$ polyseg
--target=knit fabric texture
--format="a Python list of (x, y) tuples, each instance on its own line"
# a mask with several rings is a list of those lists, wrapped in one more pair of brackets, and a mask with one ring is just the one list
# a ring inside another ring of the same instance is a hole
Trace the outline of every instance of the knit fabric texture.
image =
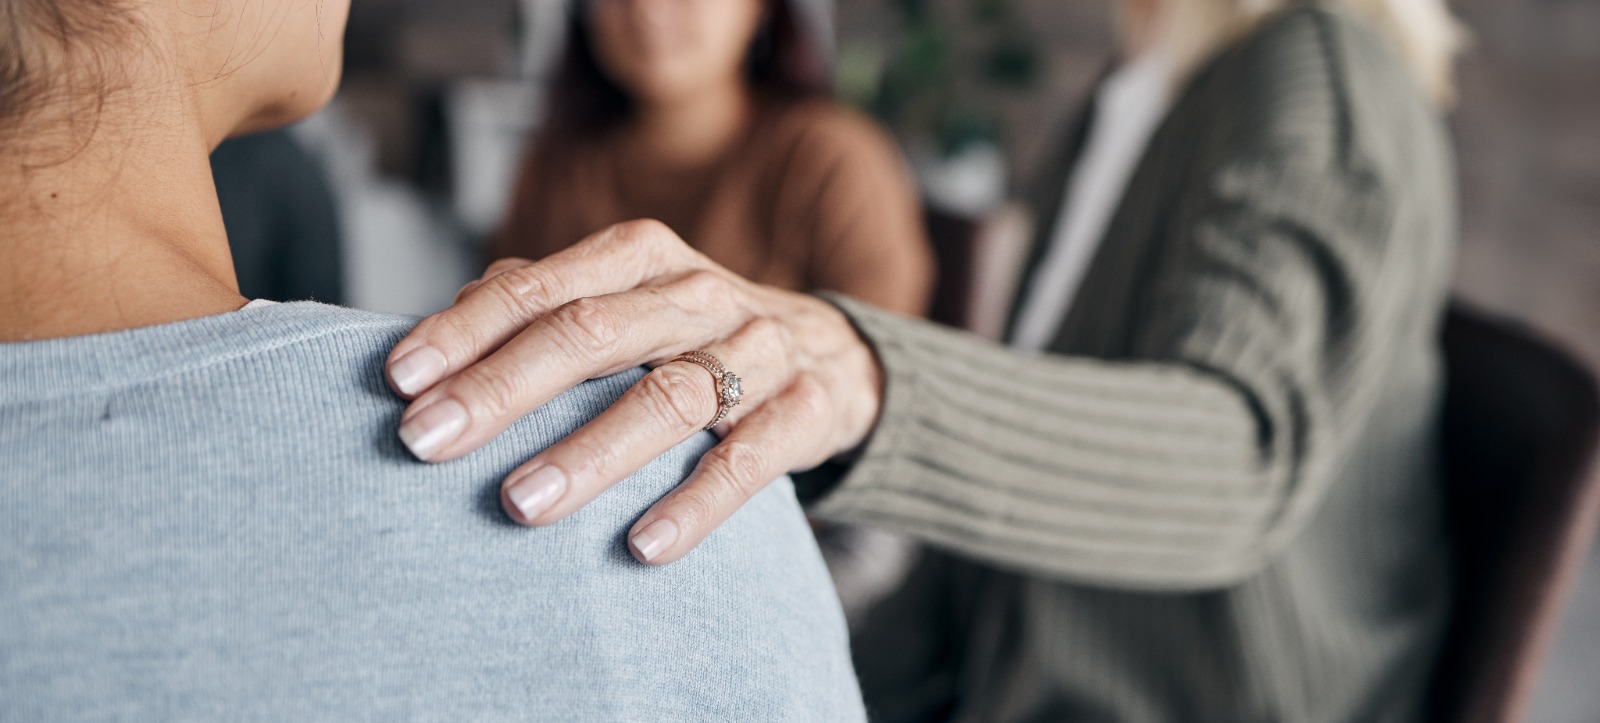
[[(1153, 139), (1064, 322), (1044, 355), (1021, 354), (961, 333), (835, 298), (878, 352), (887, 374), (880, 424), (852, 467), (815, 504), (814, 513), (828, 520), (885, 527), (930, 543), (946, 554), (913, 576), (914, 585), (863, 622), (857, 664), (870, 707), (892, 722), (953, 710), (957, 721), (1401, 721), (1417, 719), (1449, 608), (1449, 561), (1435, 452), (1441, 391), (1439, 340), (1455, 234), (1453, 168), (1441, 121), (1383, 38), (1333, 3), (1300, 3), (1268, 20), (1193, 76)], [(869, 654), (912, 643), (930, 652), (923, 656)]]
[(412, 459), (395, 436), (403, 404), (384, 384), (383, 358), (416, 321), (297, 302), (117, 333), (0, 346), (0, 721), (458, 721), (471, 720), (830, 721), (863, 719), (845, 626), (826, 572), (787, 479), (769, 486), (685, 559), (660, 569), (641, 565), (628, 554), (623, 536), (642, 511), (683, 480), (714, 440), (706, 433), (678, 446), (567, 520), (542, 530), (516, 527), (499, 510), (498, 484), (515, 466), (596, 416), (642, 375), (638, 370), (585, 383), (522, 420), (490, 445), (458, 461), (430, 466)]

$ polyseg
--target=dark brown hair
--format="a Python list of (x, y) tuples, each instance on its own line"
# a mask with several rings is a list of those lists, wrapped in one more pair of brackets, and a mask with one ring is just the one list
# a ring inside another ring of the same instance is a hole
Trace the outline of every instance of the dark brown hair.
[(131, 23), (125, 0), (0, 0), (0, 141), (6, 140), (24, 118), (51, 102), (83, 102), (95, 108), (101, 104), (112, 80), (107, 73), (112, 69), (104, 52), (106, 42), (123, 38)]
[[(578, 1), (570, 13), (563, 54), (551, 86), (542, 134), (546, 137), (592, 134), (611, 128), (630, 114), (632, 102), (623, 89), (606, 76), (590, 42), (586, 4)], [(745, 63), (745, 79), (764, 102), (791, 102), (831, 94), (826, 65), (815, 39), (801, 27), (790, 0), (765, 0), (765, 20), (752, 42)]]

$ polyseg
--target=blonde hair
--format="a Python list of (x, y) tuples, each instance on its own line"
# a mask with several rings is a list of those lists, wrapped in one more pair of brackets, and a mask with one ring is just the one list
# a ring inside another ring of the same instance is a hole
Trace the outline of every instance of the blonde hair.
[[(1465, 43), (1466, 33), (1441, 0), (1331, 0), (1349, 8), (1385, 35), (1410, 69), (1421, 88), (1443, 107), (1450, 104), (1454, 97), (1452, 67), (1455, 56)], [(1169, 54), (1181, 80), (1225, 46), (1247, 33), (1265, 18), (1278, 11), (1313, 0), (1152, 0), (1155, 5), (1151, 41)], [(1132, 40), (1131, 25), (1124, 16), (1124, 39)]]

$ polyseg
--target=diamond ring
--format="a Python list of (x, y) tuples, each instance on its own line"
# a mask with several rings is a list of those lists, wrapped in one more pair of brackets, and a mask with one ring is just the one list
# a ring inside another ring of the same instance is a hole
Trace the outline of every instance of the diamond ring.
[(714, 356), (704, 351), (696, 350), (683, 353), (672, 361), (685, 361), (699, 365), (712, 374), (716, 386), (718, 409), (714, 419), (703, 428), (710, 431), (725, 418), (730, 410), (739, 404), (742, 398), (742, 383), (740, 378), (731, 372)]

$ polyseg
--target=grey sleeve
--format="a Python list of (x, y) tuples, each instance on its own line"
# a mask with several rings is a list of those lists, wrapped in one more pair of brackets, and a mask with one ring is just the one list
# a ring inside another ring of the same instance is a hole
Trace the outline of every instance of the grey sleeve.
[(1028, 574), (1131, 589), (1178, 590), (1227, 586), (1261, 569), (1300, 527), (1330, 481), (1330, 468), (1351, 430), (1371, 408), (1386, 345), (1399, 335), (1408, 291), (1408, 254), (1387, 244), (1389, 213), (1379, 189), (1326, 168), (1269, 162), (1232, 165), (1182, 221), (1188, 237), (1154, 284), (1158, 312), (1141, 327), (1134, 359), (1114, 360), (1019, 354), (960, 332), (883, 312), (848, 299), (834, 298), (878, 353), (886, 370), (886, 399), (879, 425), (849, 472), (816, 502), (813, 512), (826, 519), (887, 527)]

